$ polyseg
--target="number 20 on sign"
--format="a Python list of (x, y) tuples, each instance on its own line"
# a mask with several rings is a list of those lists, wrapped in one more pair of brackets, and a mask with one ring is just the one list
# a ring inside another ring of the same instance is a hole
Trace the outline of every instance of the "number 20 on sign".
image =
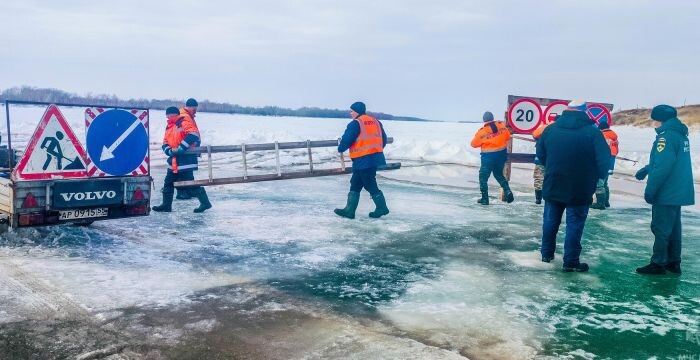
[(515, 101), (508, 110), (508, 122), (511, 128), (513, 128), (517, 133), (527, 134), (531, 133), (540, 125), (542, 118), (542, 110), (539, 104), (534, 100), (525, 98)]

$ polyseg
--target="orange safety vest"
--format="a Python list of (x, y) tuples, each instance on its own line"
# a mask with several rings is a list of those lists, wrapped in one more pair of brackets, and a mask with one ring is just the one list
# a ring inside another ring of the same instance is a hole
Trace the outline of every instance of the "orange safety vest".
[(617, 156), (619, 152), (619, 147), (618, 136), (613, 130), (609, 129), (603, 129), (602, 132), (610, 148), (611, 154), (613, 156)]
[(353, 159), (372, 154), (383, 152), (383, 139), (381, 126), (378, 120), (368, 115), (362, 115), (354, 119), (359, 122), (360, 129), (360, 133), (354, 143), (350, 146), (349, 150), (350, 158)]
[(541, 136), (544, 130), (549, 124), (543, 123), (543, 124), (533, 131), (532, 135), (535, 140), (539, 139)]
[(510, 132), (502, 122), (490, 121), (485, 123), (483, 127), (477, 132), (471, 142), (471, 146), (475, 148), (480, 147), (482, 153), (494, 152), (501, 151), (507, 148), (507, 144), (511, 137)]
[[(163, 144), (174, 150), (178, 148), (183, 142), (186, 136), (191, 133), (195, 134), (199, 138), (199, 130), (191, 117), (181, 115), (172, 119), (168, 119), (164, 135)], [(171, 160), (172, 171), (177, 174), (178, 166), (175, 155)], [(188, 148), (195, 147), (197, 144), (188, 144)]]

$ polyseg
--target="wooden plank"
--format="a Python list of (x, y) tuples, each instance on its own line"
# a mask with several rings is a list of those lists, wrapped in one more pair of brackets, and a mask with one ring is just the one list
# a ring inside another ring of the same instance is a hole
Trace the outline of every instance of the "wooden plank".
[[(325, 140), (294, 142), (278, 142), (279, 150), (298, 149), (305, 149), (310, 146), (311, 148), (334, 147), (338, 146), (338, 139), (334, 140)], [(242, 152), (242, 145), (224, 145), (220, 146), (210, 146), (211, 153)], [(260, 144), (245, 144), (245, 149), (247, 152), (254, 151), (276, 150), (275, 143), (262, 143)], [(206, 146), (192, 148), (186, 151), (185, 154), (200, 154), (208, 152)], [(387, 140), (387, 144), (393, 143), (393, 137), (389, 137)]]
[(518, 153), (511, 153), (507, 155), (509, 156), (507, 161), (511, 163), (534, 163), (535, 155), (536, 154)]
[[(280, 175), (274, 174), (249, 175), (246, 177), (233, 177), (213, 179), (212, 181), (206, 180), (182, 181), (174, 183), (175, 187), (220, 185), (256, 182), (280, 180), (286, 180), (304, 178), (328, 176), (348, 174), (352, 172), (351, 168), (342, 169), (338, 168), (333, 169), (317, 169), (312, 172), (307, 170), (283, 173)], [(395, 170), (401, 168), (401, 163), (390, 163), (383, 167), (378, 168), (379, 171)]]

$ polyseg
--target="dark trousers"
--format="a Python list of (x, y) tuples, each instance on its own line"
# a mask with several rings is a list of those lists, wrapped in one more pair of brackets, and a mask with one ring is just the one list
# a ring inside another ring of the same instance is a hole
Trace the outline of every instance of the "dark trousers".
[(543, 231), (541, 249), (541, 253), (543, 257), (553, 257), (556, 246), (556, 237), (564, 211), (566, 210), (566, 232), (564, 246), (564, 256), (563, 258), (564, 266), (577, 266), (580, 262), (579, 258), (581, 251), (581, 240), (589, 208), (589, 205), (575, 206), (568, 206), (563, 203), (552, 201), (545, 201), (543, 220)]
[(372, 196), (376, 194), (380, 191), (377, 184), (376, 177), (376, 172), (377, 170), (376, 167), (373, 168), (358, 170), (353, 170), (353, 172), (350, 181), (350, 191), (355, 192), (360, 192), (363, 188), (367, 190)]
[(501, 187), (506, 191), (510, 191), (509, 185), (503, 173), (504, 168), (507, 158), (507, 154), (504, 150), (502, 153), (494, 154), (482, 154), (481, 160), (481, 164), (479, 172), (479, 177), (480, 191), (483, 193), (488, 193), (488, 180), (491, 175), (492, 174)]
[(651, 230), (655, 237), (651, 262), (655, 263), (662, 266), (671, 263), (680, 263), (681, 259), (682, 225), (681, 227), (681, 206), (652, 205), (652, 213)]
[[(174, 183), (181, 181), (189, 181), (194, 180), (194, 171), (178, 171), (178, 173), (173, 173), (172, 170), (168, 169), (166, 176), (164, 180), (164, 184), (162, 192), (163, 194), (174, 193)], [(178, 189), (187, 191), (191, 196), (198, 196), (203, 189), (201, 186), (193, 186), (189, 187), (183, 187)]]

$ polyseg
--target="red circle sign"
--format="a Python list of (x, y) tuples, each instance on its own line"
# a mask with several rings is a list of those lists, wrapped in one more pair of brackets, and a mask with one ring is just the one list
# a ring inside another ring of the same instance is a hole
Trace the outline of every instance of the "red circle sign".
[(587, 106), (587, 115), (598, 125), (601, 121), (606, 122), (612, 127), (613, 122), (612, 116), (609, 110), (603, 105), (595, 103), (588, 103)]
[(539, 104), (534, 99), (524, 98), (514, 102), (508, 110), (508, 123), (517, 133), (526, 134), (531, 134), (540, 124), (542, 120), (542, 110)]
[(551, 103), (545, 108), (543, 118), (543, 122), (546, 124), (551, 124), (557, 116), (561, 114), (568, 106), (568, 101), (559, 100)]

